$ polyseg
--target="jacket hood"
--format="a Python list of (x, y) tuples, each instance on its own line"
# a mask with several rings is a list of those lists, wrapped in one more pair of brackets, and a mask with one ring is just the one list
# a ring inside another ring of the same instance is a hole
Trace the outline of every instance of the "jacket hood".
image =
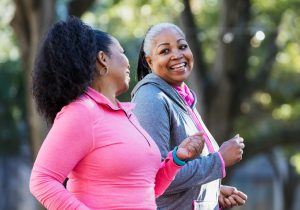
[[(148, 84), (154, 85), (157, 87), (169, 97), (184, 110), (187, 111), (185, 102), (184, 101), (176, 90), (170, 85), (165, 81), (155, 74), (151, 73), (147, 75), (142, 79), (142, 80), (138, 82), (134, 88), (131, 93), (131, 98), (133, 98), (135, 94), (138, 90), (141, 87), (145, 85), (150, 85)], [(192, 108), (194, 108), (197, 102), (197, 99), (194, 92), (191, 90), (192, 93), (194, 97), (194, 103), (192, 104)]]

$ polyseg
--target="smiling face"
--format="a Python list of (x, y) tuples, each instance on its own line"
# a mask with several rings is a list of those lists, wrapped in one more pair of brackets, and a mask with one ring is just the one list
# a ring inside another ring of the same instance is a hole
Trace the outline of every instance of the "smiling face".
[(163, 79), (170, 84), (173, 85), (173, 84), (180, 85), (187, 79), (191, 72), (193, 67), (193, 55), (183, 35), (174, 29), (163, 29), (160, 33), (155, 36), (152, 42), (150, 54), (146, 56), (146, 59), (153, 73), (154, 73)]
[(130, 77), (130, 73), (129, 66), (130, 68), (129, 62), (125, 54), (124, 50), (116, 38), (112, 37), (112, 43), (109, 48), (110, 52), (110, 56), (109, 54), (107, 61), (108, 73), (107, 77), (110, 79), (112, 87), (113, 86), (115, 86), (116, 90), (116, 95), (120, 95), (122, 93), (127, 91), (129, 87)]

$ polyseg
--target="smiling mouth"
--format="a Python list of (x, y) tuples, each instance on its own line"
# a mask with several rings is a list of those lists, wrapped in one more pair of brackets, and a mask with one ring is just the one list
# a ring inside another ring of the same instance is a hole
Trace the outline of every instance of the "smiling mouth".
[(170, 69), (174, 70), (184, 68), (188, 65), (186, 64), (188, 63), (184, 62), (182, 63), (181, 63), (170, 66)]

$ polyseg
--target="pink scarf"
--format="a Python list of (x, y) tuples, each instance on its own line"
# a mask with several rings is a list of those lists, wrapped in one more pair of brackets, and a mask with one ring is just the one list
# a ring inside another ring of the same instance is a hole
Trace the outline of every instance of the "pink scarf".
[[(188, 105), (187, 108), (194, 122), (197, 126), (199, 130), (200, 131), (204, 131), (204, 138), (209, 151), (211, 153), (215, 152), (215, 150), (208, 136), (203, 128), (200, 121), (197, 116), (194, 112), (190, 106), (194, 103), (194, 99), (195, 100), (193, 95), (185, 83), (183, 86), (175, 85), (173, 85), (174, 89), (176, 90), (186, 103)], [(226, 176), (225, 165), (223, 158), (219, 152), (218, 153), (222, 163), (222, 172), (224, 178)]]
[(194, 97), (187, 85), (184, 82), (183, 86), (175, 85), (173, 86), (175, 89), (185, 101), (190, 107), (194, 102)]

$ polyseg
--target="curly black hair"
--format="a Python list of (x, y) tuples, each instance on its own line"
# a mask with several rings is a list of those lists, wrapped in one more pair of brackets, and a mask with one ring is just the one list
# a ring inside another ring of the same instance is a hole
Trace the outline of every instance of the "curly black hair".
[(110, 55), (109, 47), (112, 43), (112, 39), (110, 35), (104, 32), (98, 30), (94, 30), (89, 26), (82, 22), (79, 18), (74, 17), (70, 17), (65, 21), (59, 21), (52, 26), (46, 35), (42, 42), (36, 58), (32, 76), (33, 80), (33, 96), (37, 105), (38, 111), (44, 116), (48, 123), (53, 124), (56, 114), (60, 111), (62, 107), (66, 105), (84, 93), (97, 74), (96, 67), (96, 60), (97, 52), (102, 51)]

